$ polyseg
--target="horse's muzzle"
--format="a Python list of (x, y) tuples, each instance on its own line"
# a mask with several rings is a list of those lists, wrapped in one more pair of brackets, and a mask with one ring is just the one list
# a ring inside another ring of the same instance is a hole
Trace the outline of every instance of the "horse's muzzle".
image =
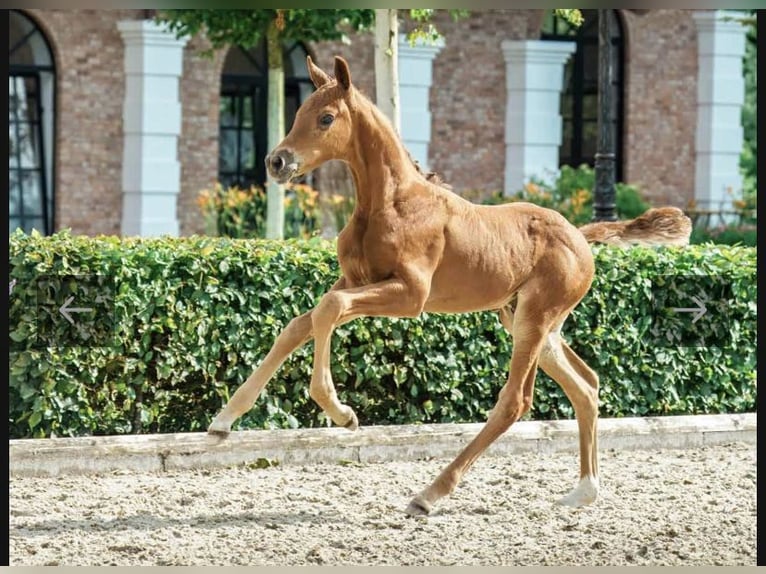
[(298, 170), (298, 163), (292, 151), (288, 149), (281, 149), (277, 148), (265, 158), (265, 162), (268, 173), (274, 180), (281, 184), (286, 183), (295, 175)]

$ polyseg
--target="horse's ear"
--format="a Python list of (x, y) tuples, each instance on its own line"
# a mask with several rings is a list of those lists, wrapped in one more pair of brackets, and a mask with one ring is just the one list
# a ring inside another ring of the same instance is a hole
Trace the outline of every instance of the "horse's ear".
[(310, 78), (317, 89), (318, 89), (330, 81), (330, 77), (326, 73), (313, 63), (311, 57), (307, 54), (307, 65), (309, 73)]
[(347, 63), (341, 56), (335, 56), (334, 74), (339, 86), (346, 90), (348, 90), (351, 86), (351, 74)]

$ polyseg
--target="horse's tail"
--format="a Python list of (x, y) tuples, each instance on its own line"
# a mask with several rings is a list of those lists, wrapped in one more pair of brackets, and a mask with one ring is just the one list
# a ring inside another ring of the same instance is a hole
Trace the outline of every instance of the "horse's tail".
[(674, 207), (664, 207), (660, 208), (651, 208), (635, 219), (613, 222), (598, 222), (587, 224), (579, 228), (589, 243), (598, 243), (622, 246), (636, 245), (653, 246), (659, 245), (674, 246), (681, 246), (688, 245), (692, 227), (692, 223), (689, 217), (685, 215), (681, 209)]

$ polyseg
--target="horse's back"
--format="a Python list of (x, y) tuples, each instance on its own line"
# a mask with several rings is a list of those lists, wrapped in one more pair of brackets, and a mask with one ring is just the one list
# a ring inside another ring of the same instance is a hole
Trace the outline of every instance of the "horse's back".
[[(577, 285), (567, 285), (575, 278), (585, 278), (588, 286), (593, 276), (593, 261), (591, 251), (583, 235), (559, 213), (533, 204), (519, 202), (493, 206), (476, 205), (461, 202), (457, 204), (445, 228), (445, 245), (442, 260), (434, 275), (431, 310), (464, 311), (466, 307), (473, 307), (477, 310), (498, 308), (504, 305), (532, 278), (556, 283), (564, 290), (571, 289), (577, 291), (583, 288), (579, 279)], [(461, 308), (453, 307), (452, 301)]]

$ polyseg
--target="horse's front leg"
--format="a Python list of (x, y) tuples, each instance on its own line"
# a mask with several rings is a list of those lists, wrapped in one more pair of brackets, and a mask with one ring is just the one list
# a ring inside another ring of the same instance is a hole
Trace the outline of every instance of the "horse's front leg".
[(315, 342), (314, 359), (314, 367), (310, 389), (310, 395), (336, 425), (355, 430), (358, 426), (358, 420), (353, 410), (339, 401), (331, 376), (330, 365), (331, 335), (336, 326), (358, 317), (367, 316), (417, 317), (422, 310), (428, 294), (428, 281), (420, 278), (411, 278), (407, 280), (397, 278), (361, 287), (334, 291), (326, 294), (311, 314)]
[[(208, 429), (209, 433), (224, 436), (228, 435), (234, 421), (250, 409), (267, 383), (289, 355), (311, 339), (312, 331), (312, 310), (291, 320), (287, 327), (280, 333), (269, 352), (261, 363), (238, 389), (215, 418)], [(330, 291), (343, 288), (346, 280), (342, 277), (331, 287)]]

